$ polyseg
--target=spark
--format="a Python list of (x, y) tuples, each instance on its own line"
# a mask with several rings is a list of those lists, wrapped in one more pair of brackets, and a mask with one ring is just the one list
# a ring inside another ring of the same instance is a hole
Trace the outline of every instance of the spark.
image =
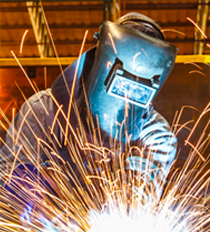
[(186, 34), (180, 31), (173, 29), (164, 29), (160, 30), (164, 33), (167, 32), (174, 32), (180, 34), (184, 36), (186, 36)]
[(140, 52), (139, 52), (135, 54), (133, 58), (133, 61), (135, 64), (135, 60), (137, 57), (138, 56), (142, 53)]
[[(19, 136), (20, 138), (20, 133), (24, 123), (25, 123), (27, 117), (31, 111), (31, 109), (29, 109), (24, 116), (22, 121), (19, 127), (20, 128), (17, 133), (15, 137), (13, 133), (13, 137), (14, 136), (13, 138), (16, 138), (15, 141), (14, 145), (16, 145), (18, 142)], [(13, 124), (13, 130), (15, 133), (15, 127)]]
[[(57, 110), (56, 116), (57, 116), (59, 112), (61, 113), (65, 120), (68, 125), (69, 128), (77, 142), (77, 143), (82, 150), (83, 147), (83, 143), (81, 142), (80, 141), (77, 134), (76, 133), (73, 128), (71, 124), (67, 119), (67, 117), (63, 110), (62, 111), (62, 106), (59, 105), (57, 101), (54, 97), (50, 91), (49, 93), (53, 101), (56, 105), (58, 108), (58, 112)], [(56, 119), (57, 118), (55, 118), (53, 122), (53, 125), (55, 125)], [(63, 134), (65, 134), (64, 131), (63, 132), (62, 130)], [(51, 128), (51, 132), (52, 134), (52, 130)], [(60, 127), (61, 129), (63, 128), (61, 127)]]
[(109, 115), (105, 114), (103, 116), (105, 120), (109, 119)]
[(12, 130), (13, 144), (13, 148), (15, 144), (15, 138), (14, 140), (15, 136), (14, 137), (15, 129), (14, 123), (15, 113), (15, 108), (13, 108), (12, 111), (12, 119), (13, 117), (12, 123), (13, 121), (12, 126), (13, 130)]
[[(72, 105), (72, 101), (74, 93), (75, 86), (77, 77), (78, 70), (80, 62), (80, 61), (84, 47), (88, 33), (88, 30), (86, 30), (82, 44), (79, 55), (77, 62), (77, 63), (73, 79), (73, 82), (70, 96), (68, 110), (67, 117), (67, 121), (69, 121), (71, 112)], [(67, 142), (67, 138), (69, 129), (68, 124), (66, 124), (66, 128), (65, 139), (64, 143), (66, 146)]]
[(59, 113), (60, 113), (63, 106), (61, 106), (63, 105), (59, 106), (54, 117), (51, 129), (51, 134), (52, 134), (57, 120)]
[(20, 152), (22, 148), (22, 145), (21, 145), (18, 150), (16, 154), (15, 153), (15, 158), (13, 162), (11, 170), (9, 175), (8, 179), (9, 183), (12, 178), (12, 175), (15, 168), (16, 162), (18, 158)]
[(189, 135), (186, 141), (184, 142), (188, 142), (194, 131), (197, 127), (200, 121), (205, 114), (210, 111), (209, 106), (210, 108), (210, 102), (209, 102), (206, 107), (205, 107), (203, 111), (200, 115), (194, 126)]
[[(182, 131), (183, 128), (188, 128), (186, 126), (194, 121), (195, 120), (190, 120), (190, 121), (183, 123), (185, 124), (180, 125), (180, 127), (176, 132), (175, 136), (177, 136), (178, 135), (180, 131)], [(176, 126), (178, 126), (177, 124)], [(190, 130), (190, 129), (189, 128), (189, 130)]]
[(207, 38), (207, 37), (200, 27), (199, 27), (197, 23), (194, 22), (191, 18), (187, 17), (187, 20), (191, 22), (200, 32), (204, 37), (206, 40)]
[(112, 46), (115, 54), (117, 54), (117, 52), (114, 41), (110, 32), (109, 31), (108, 35), (111, 41)]
[(196, 148), (195, 146), (188, 141), (185, 141), (185, 143), (190, 145), (196, 152), (203, 161), (205, 161), (205, 159), (202, 155)]
[[(28, 109), (34, 117), (36, 121), (40, 127), (42, 131), (49, 140), (49, 141), (53, 141), (52, 140), (49, 136), (45, 130), (43, 125), (38, 118), (38, 115), (36, 114), (32, 108), (32, 107), (27, 99), (20, 88), (16, 82), (16, 85), (20, 91), (23, 97), (28, 108)], [(26, 119), (27, 119), (24, 114), (23, 116), (20, 110), (21, 117), (23, 118), (23, 122), (25, 122), (30, 130), (30, 131), (33, 135), (35, 139), (36, 137), (36, 136), (30, 125)], [(37, 97), (42, 104), (43, 107), (46, 114), (47, 115), (49, 115), (49, 113), (42, 101), (41, 96), (40, 97), (39, 93)], [(17, 133), (17, 135), (21, 134), (20, 133), (22, 128), (20, 126)], [(19, 137), (17, 136), (16, 137), (16, 141), (18, 141)], [(28, 114), (27, 112), (29, 111), (27, 111), (26, 114)], [(24, 147), (26, 148), (29, 146)], [(21, 125), (23, 125), (22, 122)], [(23, 137), (25, 137), (24, 134)], [(33, 147), (33, 146), (34, 145), (30, 146)], [(30, 143), (29, 145), (31, 145)]]
[[(6, 227), (10, 228), (23, 229), (25, 231), (31, 231), (31, 229), (27, 229), (26, 227), (20, 225), (16, 225), (9, 223), (0, 222), (0, 226), (5, 227), (6, 230)], [(8, 230), (11, 231), (13, 230)]]
[[(58, 231), (94, 232), (115, 231), (117, 227), (122, 232), (132, 229), (140, 228), (145, 232), (149, 231), (186, 232), (192, 232), (207, 225), (208, 221), (207, 213), (204, 209), (203, 202), (199, 196), (199, 192), (206, 187), (208, 182), (202, 179), (208, 176), (210, 171), (208, 171), (187, 191), (178, 192), (183, 186), (190, 182), (194, 182), (194, 176), (187, 172), (187, 165), (182, 175), (176, 176), (169, 180), (169, 191), (164, 192), (164, 196), (158, 205), (154, 204), (155, 193), (149, 191), (145, 197), (148, 199), (146, 205), (142, 201), (142, 194), (144, 195), (147, 180), (141, 175), (144, 173), (135, 174), (131, 172), (127, 175), (124, 167), (121, 161), (109, 160), (109, 162), (104, 162), (105, 152), (111, 152), (108, 148), (99, 147), (94, 144), (86, 144), (87, 148), (96, 147), (93, 151), (102, 155), (94, 163), (90, 158), (89, 163), (90, 167), (95, 168), (96, 173), (88, 174), (84, 171), (83, 179), (88, 190), (83, 190), (73, 175), (68, 172), (64, 172), (66, 166), (62, 167), (52, 159), (51, 162), (52, 166), (40, 171), (45, 180), (51, 179), (50, 184), (50, 188), (54, 188), (56, 195), (49, 192), (49, 187), (45, 187), (42, 180), (34, 182), (31, 178), (24, 179), (24, 176), (19, 178), (13, 176), (13, 180), (21, 180), (32, 186), (29, 192), (25, 187), (17, 191), (24, 192), (24, 198), (32, 200), (34, 206), (32, 210), (27, 210), (28, 204), (21, 213), (21, 209), (16, 205), (17, 203), (10, 201), (10, 205), (14, 204), (15, 210), (11, 211), (10, 208), (1, 201), (7, 211), (0, 211), (9, 218), (0, 224), (3, 226), (7, 225), (8, 231), (12, 231), (12, 228), (30, 229), (33, 231)], [(133, 150), (137, 150), (142, 153), (141, 149), (135, 146), (130, 148), (131, 156)], [(113, 166), (119, 166), (109, 174), (111, 162)], [(71, 186), (69, 182), (70, 178), (74, 183), (76, 188)], [(180, 209), (173, 210), (177, 203)], [(21, 219), (18, 223), (18, 215), (22, 214)], [(83, 163), (78, 166), (85, 170)], [(41, 142), (51, 149), (48, 143)], [(197, 152), (197, 148), (192, 146), (193, 150)], [(123, 160), (120, 154), (118, 160)], [(184, 199), (178, 204), (180, 198)], [(150, 167), (147, 172), (151, 172)], [(10, 213), (14, 217), (9, 217)], [(50, 176), (46, 173), (51, 172)], [(120, 162), (120, 166), (116, 165)], [(36, 194), (40, 195), (37, 198)]]
[[(12, 54), (18, 64), (25, 76), (27, 80), (32, 88), (35, 94), (36, 93), (38, 96), (39, 92), (38, 94), (34, 86), (25, 70), (21, 64), (16, 56), (12, 50), (11, 52)], [(40, 100), (40, 101), (42, 105), (45, 110), (45, 111), (48, 115), (48, 111), (47, 111), (45, 106), (44, 105), (42, 100)]]
[(26, 30), (23, 35), (22, 40), (21, 38), (20, 51), (18, 52), (22, 53), (23, 48), (23, 44), (26, 36), (28, 32), (28, 30)]
[(142, 53), (140, 52), (139, 52), (135, 54), (133, 58), (133, 68), (135, 66), (135, 62), (137, 57)]
[(151, 64), (152, 66), (153, 64), (148, 55), (143, 48), (141, 49)]
[(201, 70), (203, 70), (203, 68), (199, 65), (193, 62), (186, 62), (183, 64), (191, 64), (200, 69)]
[[(68, 231), (80, 231), (84, 232), (106, 231), (108, 225), (111, 231), (117, 228), (130, 228), (135, 225), (150, 231), (154, 228), (167, 228), (166, 232), (192, 231), (187, 224), (192, 223), (191, 228), (199, 228), (207, 225), (208, 219), (204, 215), (209, 213), (203, 211), (203, 200), (197, 194), (208, 184), (201, 179), (209, 175), (209, 171), (205, 173), (193, 188), (179, 192), (184, 186), (195, 180), (187, 172), (190, 161), (183, 170), (184, 174), (169, 180), (170, 187), (170, 191), (164, 193), (164, 198), (160, 200), (160, 205), (156, 205), (157, 201), (155, 201), (156, 193), (147, 189), (147, 179), (144, 173), (135, 174), (131, 172), (128, 175), (122, 160), (124, 160), (123, 154), (119, 153), (116, 157), (117, 150), (113, 151), (105, 147), (98, 146), (90, 143), (86, 143), (82, 150), (94, 152), (97, 158), (96, 160), (89, 159), (88, 162), (90, 173), (88, 173), (80, 158), (75, 160), (87, 190), (84, 190), (77, 178), (78, 173), (72, 174), (72, 170), (68, 171), (64, 160), (62, 160), (62, 168), (52, 157), (48, 155), (51, 166), (44, 170), (39, 168), (40, 174), (44, 179), (49, 180), (50, 188), (55, 190), (57, 195), (50, 193), (49, 186), (45, 186), (42, 179), (34, 181), (30, 178), (21, 177), (17, 178), (8, 174), (9, 183), (20, 180), (26, 184), (33, 185), (30, 190), (21, 186), (19, 190), (27, 201), (32, 201), (34, 206), (33, 211), (27, 211), (27, 217), (23, 220), (19, 222), (20, 215), (26, 214), (26, 210), (22, 212), (18, 204), (12, 201), (8, 198), (8, 205), (3, 204), (3, 213), (7, 217), (9, 228), (20, 227), (32, 228), (32, 231), (50, 231)], [(42, 144), (51, 151), (51, 155), (60, 158), (57, 153), (49, 144), (37, 138), (40, 145)], [(80, 156), (73, 144), (69, 140), (67, 146), (73, 151), (72, 156), (76, 158)], [(127, 156), (132, 155), (135, 149), (142, 155), (142, 150), (138, 147), (131, 147)], [(109, 219), (110, 222), (115, 221), (115, 225), (106, 223), (104, 217)], [(112, 159), (105, 163), (108, 154), (112, 154)], [(179, 204), (179, 210), (174, 211), (175, 204)], [(151, 171), (148, 160), (147, 169), (148, 174)], [(192, 146), (193, 151), (200, 153), (196, 147)], [(7, 207), (14, 204), (15, 211)], [(203, 114), (208, 112), (208, 107), (205, 107)], [(155, 182), (161, 181), (156, 175)], [(34, 165), (40, 165), (41, 159), (38, 163), (35, 161)], [(192, 193), (196, 189), (196, 199)], [(12, 219), (11, 215), (16, 215), (16, 220)], [(184, 198), (183, 202), (179, 203), (180, 198)], [(73, 182), (75, 187), (73, 187), (69, 180)], [(143, 204), (145, 198), (148, 204)], [(62, 111), (62, 107), (60, 107), (58, 112)], [(42, 206), (37, 208), (36, 205)]]
[(44, 21), (48, 34), (49, 38), (50, 38), (54, 53), (55, 53), (56, 58), (58, 62), (59, 67), (61, 71), (62, 76), (63, 74), (63, 78), (65, 85), (65, 86), (67, 90), (67, 91), (69, 94), (70, 96), (70, 92), (68, 84), (67, 84), (63, 69), (61, 64), (57, 50), (53, 39), (52, 34), (50, 30), (50, 28), (45, 14), (41, 0), (39, 3), (41, 8), (42, 14)]
[(112, 65), (111, 61), (107, 61), (107, 65), (106, 66), (108, 70)]
[(194, 71), (190, 71), (189, 74), (196, 73), (200, 74), (206, 77), (206, 73), (205, 75), (204, 73), (197, 70), (192, 70)]
[(183, 115), (183, 113), (186, 108), (189, 109), (198, 110), (196, 108), (190, 105), (184, 105), (183, 107), (182, 105), (180, 112), (178, 113), (177, 111), (177, 117), (174, 118), (174, 123), (171, 125), (175, 126), (174, 129), (174, 134), (176, 130), (177, 132), (177, 125), (178, 125), (182, 115)]
[[(93, 232), (114, 231), (118, 230), (123, 232), (130, 230), (135, 231), (139, 228), (145, 232), (155, 231), (160, 232), (194, 232), (199, 230), (208, 231), (210, 227), (209, 197), (201, 193), (208, 185), (210, 170), (202, 174), (209, 161), (205, 159), (199, 149), (199, 142), (196, 146), (188, 141), (191, 137), (201, 118), (210, 111), (208, 104), (194, 125), (185, 143), (193, 148), (185, 165), (181, 170), (175, 170), (166, 185), (161, 198), (159, 193), (163, 190), (163, 176), (159, 174), (160, 168), (151, 166), (151, 151), (149, 150), (146, 160), (146, 169), (137, 172), (127, 169), (128, 160), (138, 153), (138, 166), (143, 167), (142, 159), (144, 147), (130, 146), (129, 141), (122, 153), (122, 144), (115, 141), (110, 148), (100, 145), (95, 137), (91, 138), (92, 144), (83, 138), (87, 136), (84, 131), (74, 130), (69, 119), (73, 102), (74, 84), (71, 90), (68, 116), (50, 92), (49, 95), (58, 108), (49, 133), (54, 136), (54, 128), (57, 121), (61, 130), (61, 134), (65, 136), (66, 146), (75, 166), (76, 170), (60, 156), (55, 144), (47, 133), (27, 100), (28, 111), (23, 116), (23, 121), (31, 128), (26, 116), (31, 113), (50, 142), (47, 142), (33, 134), (38, 144), (37, 150), (32, 149), (33, 144), (25, 143), (25, 137), (21, 130), (23, 125), (22, 123), (18, 131), (14, 130), (8, 134), (17, 145), (18, 139), (26, 150), (26, 157), (34, 166), (38, 173), (37, 174), (27, 168), (23, 161), (19, 160), (19, 155), (23, 147), (13, 151), (8, 145), (4, 143), (15, 158), (9, 173), (3, 169), (5, 183), (8, 183), (14, 192), (14, 194), (5, 188), (0, 188), (0, 209), (1, 213), (0, 226), (9, 232), (21, 229), (22, 231), (61, 232), (75, 231), (80, 232)], [(27, 171), (19, 176), (12, 175), (16, 162), (24, 165)], [(186, 122), (177, 130), (181, 115), (175, 121), (174, 131), (175, 135), (193, 121)], [(59, 125), (58, 114), (62, 115), (66, 121), (66, 130)], [(38, 156), (41, 146), (47, 157), (47, 164)], [(109, 34), (115, 54), (117, 53), (111, 34)], [(71, 132), (73, 138), (68, 138), (68, 128)], [(195, 172), (198, 164), (201, 165), (201, 169)], [(83, 154), (88, 162), (83, 163)], [(74, 82), (77, 75), (77, 68), (74, 75)], [(189, 166), (197, 163), (191, 170)], [(80, 117), (77, 124), (81, 124)], [(152, 178), (150, 172), (155, 173)], [(10, 162), (6, 157), (9, 166)], [(81, 129), (84, 125), (79, 125)], [(142, 50), (147, 57), (146, 52)]]

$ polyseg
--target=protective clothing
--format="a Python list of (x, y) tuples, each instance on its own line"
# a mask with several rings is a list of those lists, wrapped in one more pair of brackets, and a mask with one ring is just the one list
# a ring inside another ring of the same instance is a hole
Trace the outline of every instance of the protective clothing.
[[(98, 36), (98, 41), (93, 66), (90, 74), (89, 81), (85, 84), (89, 106), (93, 118), (98, 120), (101, 128), (111, 137), (116, 138), (120, 141), (126, 141), (126, 133), (132, 135), (131, 140), (137, 140), (139, 133), (138, 128), (142, 127), (140, 122), (143, 115), (148, 111), (152, 101), (168, 77), (173, 67), (177, 51), (176, 47), (164, 41), (160, 32), (156, 29), (159, 27), (145, 16), (140, 21), (140, 14), (131, 13), (121, 18), (116, 22), (104, 22), (101, 27)], [(153, 37), (156, 31), (159, 32), (158, 37)], [(141, 29), (146, 27), (145, 25), (149, 26), (150, 30)], [(152, 35), (151, 31), (155, 31)], [(133, 117), (130, 115), (136, 115)]]
[[(68, 150), (64, 144), (66, 124), (70, 124), (73, 130), (69, 130), (68, 139), (78, 142), (74, 135), (75, 131), (83, 136), (85, 131), (85, 139), (89, 142), (95, 142), (95, 135), (99, 137), (102, 146), (113, 148), (111, 141), (117, 140), (125, 145), (127, 142), (140, 148), (142, 152), (141, 156), (134, 155), (126, 160), (127, 169), (138, 170), (149, 156), (149, 161), (160, 173), (164, 182), (176, 155), (176, 145), (177, 141), (168, 124), (164, 118), (154, 110), (150, 103), (168, 76), (173, 67), (176, 51), (175, 47), (163, 41), (161, 32), (154, 32), (152, 24), (148, 21), (144, 23), (150, 32), (158, 35), (156, 39), (150, 35), (122, 26), (116, 23), (106, 22), (102, 25), (97, 46), (84, 53), (81, 57), (66, 69), (54, 82), (51, 89), (36, 93), (25, 102), (16, 116), (7, 133), (5, 146), (1, 150), (1, 162), (2, 177), (13, 161), (31, 163), (35, 162), (38, 158), (44, 161), (48, 159), (49, 151), (59, 154), (63, 160), (68, 161), (74, 169), (75, 164)], [(122, 93), (115, 90), (117, 81), (126, 80), (126, 91)], [(68, 121), (70, 98), (72, 91), (74, 95), (69, 122)], [(136, 98), (133, 94), (141, 90), (144, 92), (143, 101), (140, 96)], [(115, 40), (116, 54), (113, 50), (111, 39)], [(108, 61), (112, 63), (112, 67), (107, 66)], [(127, 44), (131, 38), (131, 47)], [(92, 128), (92, 124), (92, 117), (95, 123)], [(77, 62), (79, 62), (78, 70), (76, 70)], [(16, 135), (15, 141), (11, 135)], [(84, 127), (79, 126), (81, 121)], [(123, 17), (122, 24), (126, 21)]]

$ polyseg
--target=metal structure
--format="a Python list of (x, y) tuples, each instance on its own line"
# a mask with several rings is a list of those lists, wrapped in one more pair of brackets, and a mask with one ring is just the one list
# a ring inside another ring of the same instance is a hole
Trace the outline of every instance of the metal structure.
[(39, 53), (41, 58), (46, 57), (51, 57), (53, 54), (53, 49), (51, 45), (51, 42), (48, 29), (46, 28), (48, 27), (44, 12), (42, 7), (41, 2), (26, 2), (26, 3), (31, 21), (35, 36), (38, 48)]
[[(89, 1), (77, 1), (69, 0), (61, 1), (56, 0), (56, 4), (48, 4), (49, 0), (43, 0), (42, 3), (38, 0), (29, 1), (19, 0), (2, 0), (1, 4), (12, 3), (19, 3), (18, 7), (13, 7), (8, 5), (2, 5), (1, 10), (2, 14), (11, 12), (24, 14), (27, 9), (30, 22), (26, 20), (22, 23), (9, 24), (7, 23), (1, 24), (0, 30), (2, 30), (2, 35), (7, 30), (13, 31), (18, 30), (32, 28), (35, 36), (35, 42), (31, 39), (24, 42), (24, 46), (30, 46), (29, 50), (33, 50), (36, 45), (40, 59), (36, 56), (27, 55), (24, 57), (20, 57), (20, 61), (27, 66), (35, 65), (44, 66), (52, 66), (58, 63), (55, 59), (47, 59), (55, 54), (53, 50), (52, 39), (57, 46), (66, 46), (70, 52), (72, 47), (79, 47), (82, 43), (82, 38), (70, 36), (72, 30), (72, 35), (75, 34), (74, 30), (82, 30), (89, 29), (96, 32), (101, 23), (106, 20), (114, 21), (121, 15), (129, 11), (135, 11), (137, 10), (144, 11), (150, 14), (155, 14), (162, 28), (171, 28), (176, 31), (180, 31), (184, 28), (188, 32), (191, 27), (194, 37), (173, 35), (168, 37), (167, 41), (176, 45), (184, 44), (190, 48), (189, 44), (193, 45), (192, 51), (184, 49), (185, 51), (180, 50), (176, 62), (180, 63), (185, 61), (185, 59), (192, 61), (203, 62), (209, 62), (208, 54), (210, 49), (206, 46), (210, 41), (209, 37), (204, 37), (200, 31), (188, 21), (179, 20), (174, 21), (169, 18), (162, 20), (162, 12), (169, 12), (183, 10), (191, 12), (195, 12), (195, 21), (204, 33), (208, 32), (208, 27), (210, 27), (210, 20), (208, 22), (209, 0), (190, 0), (181, 4), (177, 1), (160, 2), (146, 1), (105, 0), (101, 1), (97, 0)], [(89, 12), (92, 16), (97, 12), (101, 12), (101, 19), (88, 22), (77, 22), (77, 20), (70, 22), (67, 20), (63, 23), (59, 20), (52, 22), (45, 16), (57, 11), (62, 12), (64, 16), (69, 12), (76, 12), (81, 13), (81, 17)], [(11, 55), (3, 55), (4, 48), (18, 46), (20, 42), (16, 40), (13, 35), (13, 39), (7, 40), (3, 39), (0, 43), (1, 48), (0, 61), (0, 67), (8, 67), (17, 65), (15, 61), (11, 59)], [(65, 54), (57, 53), (60, 58), (61, 64), (65, 65), (69, 64), (76, 59), (75, 54)], [(92, 38), (88, 38), (86, 42), (87, 48), (93, 47), (96, 41)], [(56, 39), (51, 37), (51, 30), (56, 31)], [(69, 35), (63, 35), (67, 31)], [(58, 37), (57, 35), (61, 34), (62, 38)], [(59, 33), (61, 29), (63, 32)], [(194, 55), (200, 55), (197, 57)]]
[[(197, 11), (197, 24), (205, 35), (206, 32), (206, 28), (208, 17), (209, 0), (199, 0), (199, 3)], [(195, 29), (195, 41), (196, 39), (194, 46), (194, 53), (195, 55), (199, 55), (203, 54), (204, 47), (204, 43), (205, 42), (201, 41), (205, 39), (205, 36), (197, 29)]]
[[(59, 64), (65, 66), (70, 64), (74, 62), (77, 58), (78, 57), (62, 57), (58, 58), (54, 57), (45, 57), (43, 58), (20, 58), (18, 59), (21, 65), (24, 66), (58, 66)], [(178, 63), (192, 62), (205, 63), (210, 63), (210, 56), (208, 55), (178, 55), (175, 62)], [(3, 58), (5, 59), (0, 59), (0, 67), (4, 68), (7, 67), (19, 67), (19, 65), (14, 58)]]

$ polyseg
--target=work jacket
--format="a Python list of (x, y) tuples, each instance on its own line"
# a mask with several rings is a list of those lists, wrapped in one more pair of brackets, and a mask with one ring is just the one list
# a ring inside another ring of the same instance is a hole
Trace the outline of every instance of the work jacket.
[[(95, 136), (93, 129), (90, 129), (85, 121), (84, 110), (81, 117), (80, 110), (77, 106), (77, 102), (80, 97), (82, 76), (85, 70), (86, 76), (90, 72), (91, 62), (88, 58), (94, 51), (83, 55), (80, 59), (80, 67), (77, 71), (77, 75), (75, 75), (76, 62), (68, 67), (56, 80), (53, 84), (51, 88), (36, 93), (27, 100), (22, 106), (8, 130), (6, 137), (5, 144), (1, 150), (1, 178), (3, 181), (6, 173), (10, 173), (11, 167), (17, 166), (21, 163), (30, 163), (35, 164), (38, 162), (44, 162), (48, 161), (51, 154), (57, 154), (51, 157), (54, 159), (67, 161), (74, 167), (76, 159), (72, 159), (72, 154), (68, 147), (71, 146), (69, 141), (74, 144), (83, 152), (83, 147), (88, 143), (103, 147), (112, 150), (116, 150), (117, 155), (124, 153), (125, 169), (142, 172), (149, 177), (150, 181), (155, 181), (157, 175), (158, 177), (157, 186), (162, 186), (165, 182), (176, 155), (176, 151), (177, 139), (171, 131), (170, 127), (166, 120), (156, 111), (151, 106), (141, 120), (138, 139), (134, 141), (129, 141), (128, 135), (128, 145), (122, 144), (116, 148), (116, 142), (112, 139), (113, 143), (105, 136), (103, 139), (103, 132), (98, 133), (102, 138)], [(82, 162), (86, 165), (86, 155), (82, 154)], [(93, 125), (99, 130), (101, 125)], [(75, 77), (76, 79), (74, 89), (72, 89)], [(68, 104), (70, 99), (72, 99), (72, 103)], [(75, 91), (72, 97), (71, 91)], [(158, 187), (162, 192), (162, 187)], [(125, 154), (127, 150), (128, 154)]]

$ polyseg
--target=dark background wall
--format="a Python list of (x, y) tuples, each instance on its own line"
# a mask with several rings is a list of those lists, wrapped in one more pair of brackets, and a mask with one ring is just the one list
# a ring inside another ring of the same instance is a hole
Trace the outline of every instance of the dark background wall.
[[(204, 157), (208, 156), (210, 151), (209, 148), (209, 139), (210, 127), (208, 126), (208, 122), (210, 118), (210, 114), (208, 111), (200, 118), (203, 111), (207, 106), (209, 102), (210, 96), (210, 68), (209, 64), (197, 63), (199, 64), (187, 63), (185, 64), (176, 64), (170, 76), (161, 90), (159, 94), (155, 99), (154, 104), (155, 109), (161, 113), (169, 122), (172, 126), (173, 131), (176, 127), (176, 131), (184, 125), (186, 125), (177, 135), (179, 142), (178, 148), (179, 152), (179, 160), (178, 165), (180, 165), (185, 161), (191, 150), (191, 146), (185, 145), (185, 141), (193, 128), (193, 133), (189, 141), (191, 143), (198, 148)], [(202, 141), (206, 140), (205, 146), (201, 146), (201, 143), (197, 143), (202, 136), (204, 136)], [(200, 121), (194, 129), (194, 127), (197, 121), (198, 120)], [(177, 117), (180, 116), (180, 118), (177, 123)], [(203, 129), (207, 126), (206, 130)]]

